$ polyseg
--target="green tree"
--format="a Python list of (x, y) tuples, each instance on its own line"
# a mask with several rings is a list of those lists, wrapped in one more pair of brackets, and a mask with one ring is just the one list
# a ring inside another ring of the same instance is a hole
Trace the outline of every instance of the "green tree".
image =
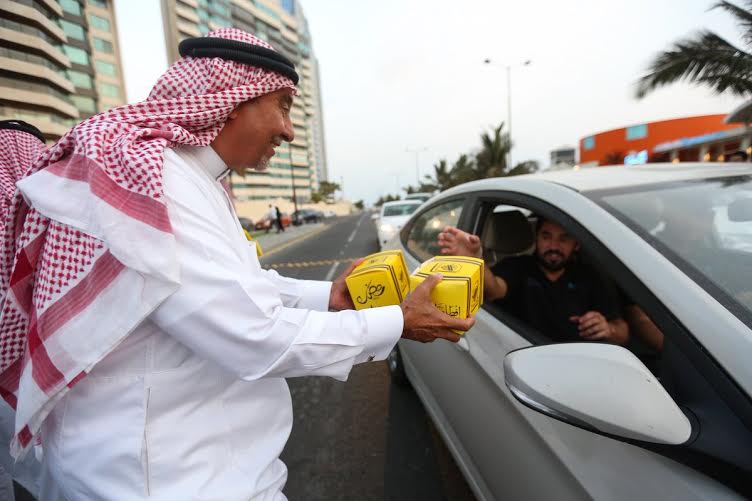
[(636, 98), (642, 98), (657, 88), (683, 80), (710, 87), (717, 93), (729, 92), (734, 95), (748, 97), (752, 92), (752, 55), (749, 51), (752, 47), (752, 0), (745, 0), (743, 8), (728, 1), (721, 1), (714, 4), (710, 10), (718, 8), (726, 11), (734, 17), (742, 32), (742, 37), (745, 47), (741, 48), (737, 47), (720, 36), (708, 30), (703, 30), (686, 39), (674, 42), (673, 46), (657, 55), (648, 67), (648, 73), (638, 80), (636, 91)]
[(322, 201), (323, 199), (322, 195), (318, 192), (315, 191), (311, 193), (311, 202), (314, 203), (318, 203)]
[(448, 177), (444, 183), (442, 189), (446, 189), (460, 184), (480, 178), (478, 173), (477, 164), (466, 154), (461, 154), (453, 165)]
[(394, 195), (388, 194), (389, 195), (379, 197), (379, 199), (375, 202), (374, 206), (380, 206), (387, 202), (400, 200), (402, 198), (398, 195)]
[(364, 204), (363, 200), (359, 200), (355, 202), (353, 204), (357, 209), (362, 210), (363, 210), (364, 206)]
[(540, 166), (538, 162), (533, 160), (527, 160), (529, 161), (520, 162), (512, 169), (505, 174), (507, 176), (511, 176), (527, 174), (534, 173), (540, 170)]
[(491, 133), (485, 132), (481, 135), (481, 149), (476, 155), (475, 161), (476, 179), (480, 179), (504, 176), (507, 170), (507, 157), (512, 144), (507, 132), (503, 132), (504, 123), (502, 122), (499, 126), (492, 129)]
[(336, 191), (341, 189), (340, 184), (327, 181), (321, 181), (319, 184), (319, 192), (323, 198), (323, 199), (327, 199), (332, 197)]

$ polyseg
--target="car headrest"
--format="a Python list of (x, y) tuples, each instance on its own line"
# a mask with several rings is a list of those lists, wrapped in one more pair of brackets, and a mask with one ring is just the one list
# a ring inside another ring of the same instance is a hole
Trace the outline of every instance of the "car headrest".
[(518, 210), (511, 210), (491, 214), (487, 221), (483, 235), (483, 248), (507, 255), (522, 253), (530, 249), (534, 244), (534, 235), (532, 227), (523, 213)]

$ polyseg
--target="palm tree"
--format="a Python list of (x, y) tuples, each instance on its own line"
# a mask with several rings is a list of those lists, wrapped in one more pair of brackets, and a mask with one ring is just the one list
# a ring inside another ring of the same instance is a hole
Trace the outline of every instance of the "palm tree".
[(505, 172), (505, 176), (513, 176), (527, 174), (536, 172), (540, 170), (540, 166), (538, 162), (533, 160), (529, 160), (522, 162), (518, 163), (515, 167), (506, 173)]
[(453, 165), (450, 172), (450, 183), (448, 187), (455, 186), (470, 181), (475, 180), (480, 178), (477, 172), (477, 166), (470, 156), (466, 154), (461, 154)]
[(438, 190), (442, 191), (452, 186), (451, 177), (451, 173), (446, 160), (442, 158), (438, 163), (434, 165), (434, 177), (431, 182), (436, 186)]
[(724, 0), (713, 5), (711, 9), (721, 8), (731, 14), (736, 20), (742, 31), (745, 48), (738, 48), (720, 36), (708, 30), (701, 31), (691, 38), (675, 42), (670, 49), (658, 54), (649, 66), (648, 71), (637, 83), (636, 96), (642, 98), (657, 88), (683, 80), (708, 86), (720, 94), (727, 91), (738, 96), (748, 97), (752, 92), (752, 54), (746, 50), (752, 49), (752, 0), (744, 0), (745, 8)]
[(476, 155), (476, 169), (477, 175), (476, 179), (504, 176), (507, 169), (507, 156), (511, 146), (511, 142), (508, 133), (501, 133), (505, 123), (502, 122), (498, 127), (492, 129), (492, 135), (485, 131), (481, 137), (482, 146), (480, 151)]

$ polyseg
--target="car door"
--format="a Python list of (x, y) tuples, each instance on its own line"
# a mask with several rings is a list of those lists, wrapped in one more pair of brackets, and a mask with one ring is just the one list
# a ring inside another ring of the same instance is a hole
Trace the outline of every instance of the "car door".
[[(543, 499), (555, 491), (558, 499), (583, 499), (586, 494), (565, 467), (552, 456), (534, 428), (518, 417), (518, 405), (504, 387), (500, 361), (507, 351), (529, 345), (527, 341), (482, 309), (476, 317), (477, 321), (471, 332), (458, 344), (439, 341), (425, 345), (403, 340), (400, 347), (410, 379), (437, 425), (474, 491), (482, 499)], [(410, 269), (414, 269), (424, 260), (440, 253), (436, 238), (446, 225), (465, 226), (470, 222), (462, 217), (466, 202), (471, 205), (472, 200), (464, 197), (438, 201), (426, 208), (413, 220), (405, 233), (406, 260)]]
[[(569, 498), (628, 499), (646, 495), (667, 499), (734, 498), (735, 493), (697, 470), (655, 451), (597, 435), (544, 416), (518, 403), (506, 388), (500, 362), (509, 351), (526, 346), (538, 340), (518, 324), (500, 317), (489, 304), (478, 314), (476, 326), (465, 336), (466, 350), (443, 343), (427, 348), (402, 343), (428, 395), (427, 399), (450, 431), (447, 436), (459, 444), (456, 448), (469, 464), (467, 471), (480, 477), (479, 484), (489, 498)], [(641, 255), (619, 256), (620, 240), (636, 237), (615, 224), (611, 217), (588, 200), (568, 189), (549, 185), (539, 191), (534, 183), (529, 189), (510, 192), (476, 193), (460, 222), (470, 231), (482, 228), (482, 204), (495, 203), (521, 206), (576, 227), (583, 241), (587, 239), (594, 244), (610, 242), (610, 248), (598, 249), (619, 263), (624, 259), (633, 263), (652, 262), (659, 258), (652, 249), (635, 244)], [(639, 283), (637, 287), (660, 289), (660, 285)], [(414, 246), (406, 245), (409, 254), (416, 254)]]

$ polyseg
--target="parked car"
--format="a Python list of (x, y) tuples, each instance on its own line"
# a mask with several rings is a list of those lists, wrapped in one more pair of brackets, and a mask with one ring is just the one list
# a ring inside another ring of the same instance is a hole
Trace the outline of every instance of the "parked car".
[(480, 180), (449, 189), (419, 208), (389, 245), (403, 250), (410, 269), (439, 252), (435, 237), (449, 224), (480, 236), (487, 266), (507, 256), (533, 252), (535, 218), (542, 217), (559, 223), (581, 243), (578, 259), (589, 263), (647, 315), (663, 335), (663, 349), (648, 355), (637, 348), (594, 343), (552, 344), (550, 338), (508, 314), (499, 304), (486, 303), (477, 314), (475, 326), (456, 344), (441, 341), (425, 344), (402, 340), (387, 360), (393, 381), (411, 383), (479, 500), (521, 499), (734, 499), (752, 497), (752, 184), (752, 166), (683, 165), (603, 168)]
[(416, 192), (418, 193), (413, 193), (405, 195), (405, 200), (420, 200), (418, 201), (424, 202), (428, 200), (433, 197), (433, 193), (421, 192)]
[(248, 218), (242, 217), (238, 217), (239, 221), (243, 229), (250, 232), (254, 230), (255, 226), (252, 220)]
[(329, 218), (337, 217), (337, 214), (333, 211), (329, 210), (325, 210), (324, 212), (323, 210), (323, 217), (328, 219)]
[(293, 221), (299, 221), (303, 223), (317, 223), (323, 220), (323, 214), (319, 211), (311, 209), (300, 209), (293, 213)]
[(415, 210), (423, 204), (420, 200), (406, 200), (402, 201), (385, 202), (382, 206), (376, 222), (379, 245), (383, 250), (384, 244), (396, 235)]
[[(255, 225), (255, 230), (264, 230), (273, 226), (273, 220), (266, 218), (259, 220)], [(292, 221), (290, 216), (286, 213), (281, 213), (281, 220), (284, 228), (290, 226)]]

